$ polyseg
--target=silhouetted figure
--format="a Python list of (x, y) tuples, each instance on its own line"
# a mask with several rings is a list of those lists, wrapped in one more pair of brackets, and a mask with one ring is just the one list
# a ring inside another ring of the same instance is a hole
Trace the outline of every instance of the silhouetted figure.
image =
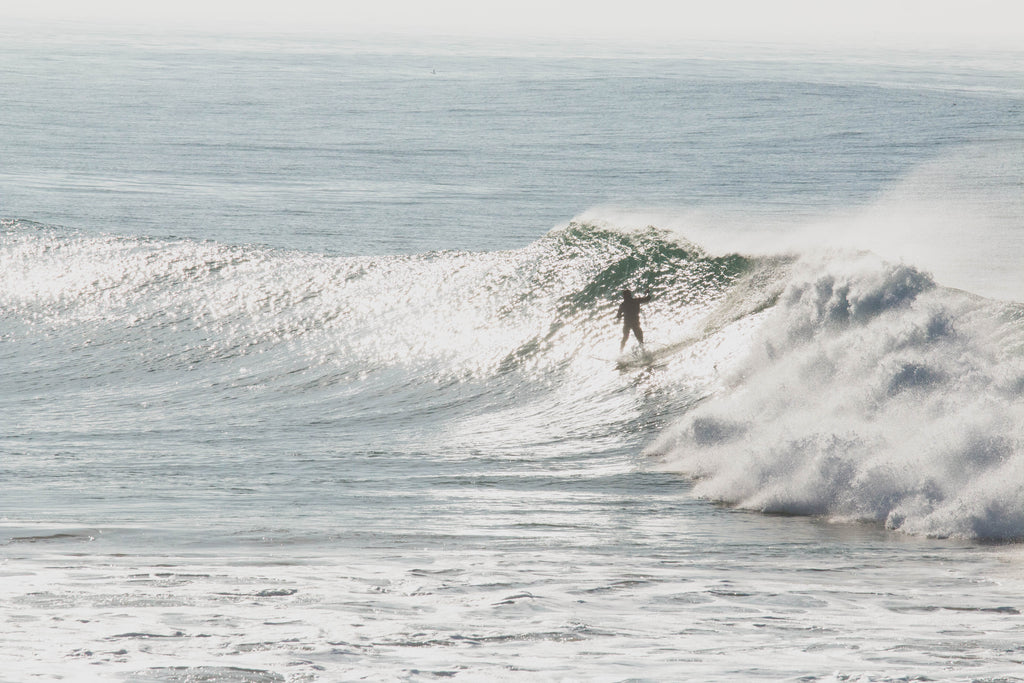
[(631, 329), (640, 344), (643, 345), (643, 332), (640, 326), (640, 304), (649, 302), (651, 298), (649, 293), (643, 297), (635, 299), (629, 289), (622, 290), (623, 300), (618, 309), (616, 320), (623, 319), (623, 335), (620, 347), (620, 352), (624, 349)]

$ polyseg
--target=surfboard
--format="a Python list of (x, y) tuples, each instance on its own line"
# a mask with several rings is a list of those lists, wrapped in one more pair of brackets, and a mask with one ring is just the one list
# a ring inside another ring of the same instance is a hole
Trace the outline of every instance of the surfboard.
[(628, 369), (646, 367), (659, 367), (668, 363), (670, 357), (690, 347), (700, 339), (697, 337), (691, 337), (667, 344), (653, 344), (649, 342), (643, 345), (638, 345), (632, 349), (621, 354), (616, 361), (616, 366), (620, 369)]
[(621, 370), (647, 368), (655, 366), (660, 360), (664, 358), (665, 354), (661, 353), (664, 347), (655, 347), (648, 344), (646, 345), (639, 345), (632, 349), (621, 354), (616, 361), (616, 367)]

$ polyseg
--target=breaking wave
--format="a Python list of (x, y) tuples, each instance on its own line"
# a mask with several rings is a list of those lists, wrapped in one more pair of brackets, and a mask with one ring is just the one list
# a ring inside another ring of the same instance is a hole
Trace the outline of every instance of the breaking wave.
[(889, 264), (865, 254), (833, 254), (826, 258), (804, 258), (793, 271), (777, 304), (764, 320), (745, 357), (731, 368), (709, 400), (683, 416), (647, 449), (665, 467), (695, 477), (697, 495), (740, 507), (781, 514), (820, 515), (835, 519), (870, 521), (913, 534), (1004, 540), (1024, 537), (1024, 306), (991, 301), (938, 286), (929, 275), (906, 265)]
[[(34, 416), (33, 428), (67, 432), (69, 439), (134, 424), (150, 435), (217, 434), (226, 429), (320, 429), (337, 442), (390, 438), (443, 444), (452, 452), (532, 452), (597, 444), (645, 444), (646, 465), (691, 476), (700, 497), (758, 511), (872, 522), (912, 534), (1005, 540), (1024, 539), (1024, 306), (949, 289), (918, 268), (850, 250), (769, 256), (711, 255), (698, 246), (660, 229), (623, 230), (594, 221), (574, 222), (519, 250), (479, 253), (444, 251), (408, 256), (340, 257), (193, 241), (82, 234), (18, 220), (0, 225), (0, 288), (3, 406), (17, 425), (19, 413), (46, 400), (53, 418)], [(647, 350), (618, 356), (617, 297), (623, 287), (654, 295), (646, 311)]]

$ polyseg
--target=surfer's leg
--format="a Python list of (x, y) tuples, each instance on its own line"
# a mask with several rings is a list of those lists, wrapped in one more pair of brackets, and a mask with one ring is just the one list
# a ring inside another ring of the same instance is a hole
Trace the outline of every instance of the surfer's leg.
[(643, 332), (639, 325), (640, 324), (635, 324), (632, 329), (638, 341), (641, 345), (644, 343), (644, 339)]
[(620, 345), (620, 352), (623, 351), (628, 339), (629, 334), (630, 330), (630, 326), (626, 323), (623, 327), (623, 334), (622, 339)]

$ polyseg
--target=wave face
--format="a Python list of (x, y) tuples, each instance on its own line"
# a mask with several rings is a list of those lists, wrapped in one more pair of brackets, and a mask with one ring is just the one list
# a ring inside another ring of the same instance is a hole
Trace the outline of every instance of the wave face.
[[(622, 286), (659, 292), (647, 315), (682, 324), (725, 294), (751, 264), (738, 256), (714, 258), (654, 230), (630, 233), (573, 224), (517, 251), (477, 253), (441, 251), (411, 256), (337, 257), (203, 242), (78, 234), (23, 222), (7, 222), (3, 230), (0, 304), (5, 312), (3, 332), (8, 358), (2, 380), (20, 400), (9, 401), (26, 436), (68, 432), (68, 439), (144, 426), (147, 435), (200, 443), (216, 441), (226, 427), (285, 447), (315, 429), (327, 430), (335, 443), (409, 442), (410, 447), (433, 448), (440, 441), (453, 451), (488, 446), (509, 450), (523, 444), (564, 443), (575, 435), (582, 442), (635, 433), (645, 411), (622, 390), (630, 381), (614, 370), (619, 330), (613, 319)], [(54, 400), (58, 403), (40, 415), (25, 398)]]
[[(97, 456), (140, 451), (140, 434), (157, 457), (192, 458), (221, 455), (239, 442), (270, 453), (300, 451), (323, 444), (442, 452), (447, 457), (549, 455), (646, 447), (650, 465), (696, 478), (695, 493), (706, 498), (760, 511), (868, 521), (913, 534), (994, 539), (1024, 538), (1024, 308), (944, 288), (923, 271), (852, 251), (772, 257), (717, 256), (655, 227), (627, 232), (594, 222), (572, 223), (519, 250), (477, 253), (445, 251), (410, 256), (340, 257), (202, 242), (84, 234), (8, 220), (0, 230), (3, 411), (15, 426), (11, 437), (24, 446), (88, 443)], [(619, 356), (615, 312), (623, 286), (655, 297), (645, 308), (646, 354)]]

